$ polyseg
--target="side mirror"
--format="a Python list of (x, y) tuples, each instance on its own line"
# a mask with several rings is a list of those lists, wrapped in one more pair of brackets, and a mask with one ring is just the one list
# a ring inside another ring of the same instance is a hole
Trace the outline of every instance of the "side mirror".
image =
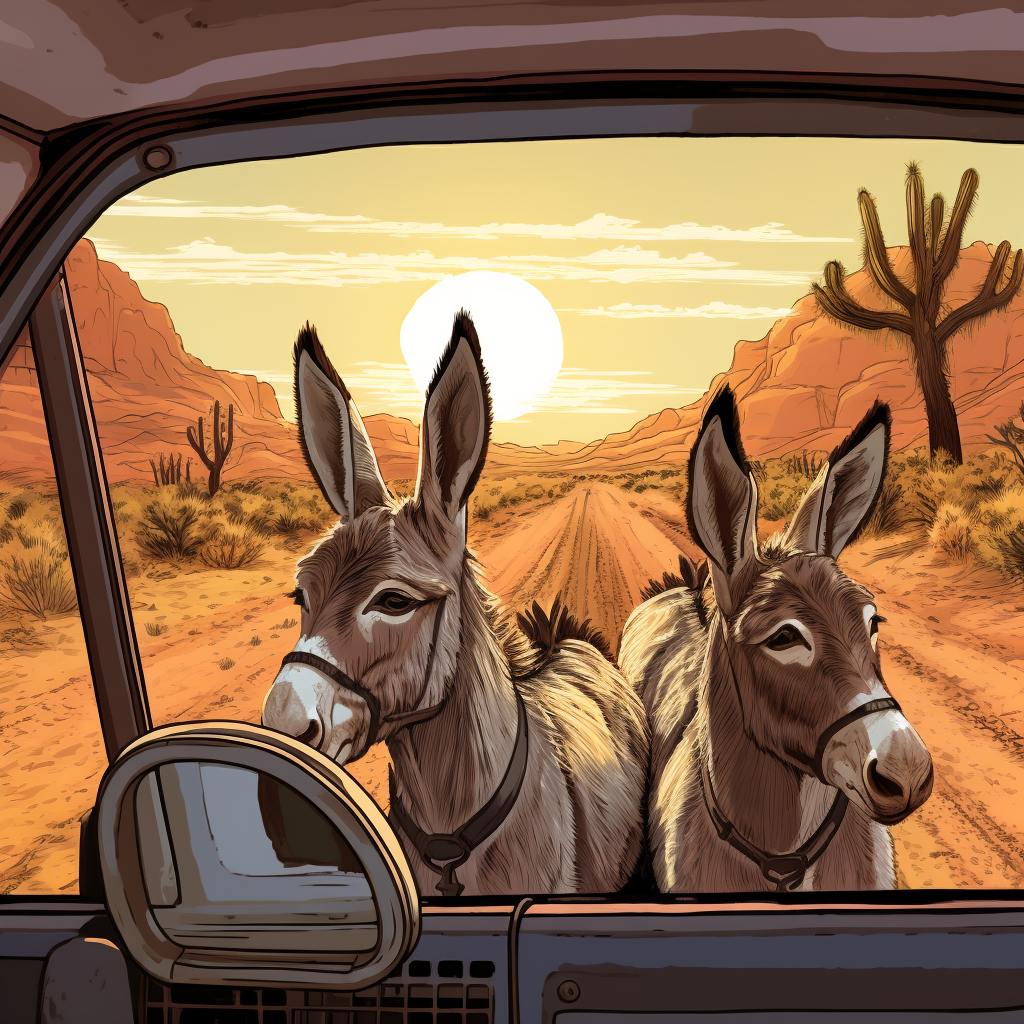
[(289, 737), (243, 723), (212, 722), (160, 728), (131, 743), (108, 769), (101, 784), (96, 807), (100, 866), (111, 916), (129, 952), (146, 973), (165, 983), (359, 989), (387, 976), (415, 944), (420, 928), (416, 885), (398, 841), (379, 808), (331, 759)]

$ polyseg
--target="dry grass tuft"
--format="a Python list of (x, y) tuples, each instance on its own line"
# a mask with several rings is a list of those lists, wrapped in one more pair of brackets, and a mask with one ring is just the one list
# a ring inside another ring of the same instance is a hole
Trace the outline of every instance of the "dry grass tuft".
[(929, 540), (933, 548), (947, 559), (956, 562), (966, 562), (975, 552), (974, 524), (970, 516), (960, 506), (944, 502), (937, 511), (936, 517), (929, 531)]

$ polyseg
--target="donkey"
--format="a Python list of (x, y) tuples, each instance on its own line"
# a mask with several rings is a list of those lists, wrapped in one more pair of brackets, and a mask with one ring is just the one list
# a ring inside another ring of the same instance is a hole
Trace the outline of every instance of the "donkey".
[(308, 323), (295, 346), (295, 391), (302, 447), (309, 469), (341, 521), (297, 567), (295, 599), (302, 609), (301, 636), (264, 699), (263, 724), (311, 743), (341, 764), (360, 757), (374, 741), (386, 741), (392, 758), (391, 817), (423, 893), (435, 887), (444, 895), (615, 892), (628, 881), (639, 858), (648, 750), (647, 724), (641, 700), (596, 645), (572, 637), (575, 622), (557, 607), (552, 621), (520, 618), (544, 635), (545, 654), (530, 647), (482, 585), (474, 558), (467, 549), (467, 502), (484, 466), (491, 424), (491, 403), (477, 335), (469, 315), (460, 311), (425, 398), (416, 496), (398, 501), (389, 493), (354, 402)]
[(835, 561), (868, 520), (884, 483), (891, 425), (888, 407), (877, 403), (830, 458), (804, 496), (787, 530), (759, 547), (756, 528), (757, 489), (741, 445), (734, 397), (727, 387), (712, 400), (690, 457), (688, 517), (692, 536), (709, 559), (711, 588), (696, 590), (697, 574), (651, 586), (660, 592), (633, 611), (624, 628), (618, 661), (625, 676), (640, 689), (651, 723), (650, 842), (659, 889), (674, 892), (873, 889), (895, 887), (892, 844), (886, 826), (899, 822), (928, 799), (934, 779), (930, 754), (883, 684), (877, 645), (880, 617), (873, 595), (841, 572)]

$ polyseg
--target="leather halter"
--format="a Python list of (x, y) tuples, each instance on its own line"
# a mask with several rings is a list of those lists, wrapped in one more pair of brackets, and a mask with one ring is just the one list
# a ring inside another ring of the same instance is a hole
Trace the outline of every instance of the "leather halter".
[[(823, 854), (838, 831), (849, 805), (849, 798), (839, 789), (826, 817), (811, 836), (794, 851), (784, 854), (772, 854), (748, 840), (738, 832), (723, 810), (713, 790), (707, 753), (701, 750), (701, 765), (700, 784), (706, 808), (719, 837), (758, 866), (765, 879), (776, 884), (776, 891), (789, 892), (801, 884), (808, 870)], [(853, 722), (876, 712), (891, 709), (902, 710), (896, 699), (890, 696), (866, 702), (826, 727), (818, 739), (813, 760), (787, 749), (787, 754), (806, 765), (823, 784), (829, 785), (823, 774), (822, 760), (828, 744), (835, 734)], [(724, 616), (721, 616), (721, 626), (726, 662), (738, 694), (738, 685), (728, 650)]]
[(362, 756), (375, 741), (381, 725), (390, 724), (401, 727), (425, 720), (437, 714), (444, 705), (447, 694), (436, 704), (420, 709), (419, 705), (426, 693), (431, 677), (441, 622), (448, 595), (439, 600), (434, 619), (433, 628), (423, 682), (412, 709), (404, 712), (394, 712), (382, 718), (380, 714), (380, 704), (376, 695), (333, 663), (311, 652), (292, 651), (282, 659), (282, 668), (289, 664), (308, 665), (326, 676), (339, 687), (355, 694), (363, 700), (370, 714), (370, 721), (365, 740), (350, 756), (348, 760), (355, 760)]
[(435, 888), (442, 896), (460, 896), (465, 887), (457, 880), (455, 870), (466, 862), (474, 850), (503, 823), (516, 802), (525, 777), (528, 759), (528, 719), (524, 701), (516, 688), (517, 718), (517, 733), (512, 753), (502, 781), (487, 803), (459, 828), (450, 833), (426, 833), (415, 824), (398, 794), (394, 773), (389, 769), (390, 815), (405, 833), (427, 867), (441, 876)]

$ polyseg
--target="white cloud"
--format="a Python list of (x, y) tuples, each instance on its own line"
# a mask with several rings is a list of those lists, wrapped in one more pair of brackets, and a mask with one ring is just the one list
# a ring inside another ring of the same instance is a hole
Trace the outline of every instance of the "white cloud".
[(532, 280), (550, 280), (629, 283), (690, 283), (717, 281), (784, 286), (805, 285), (817, 277), (817, 272), (743, 269), (733, 262), (720, 261), (699, 251), (682, 257), (662, 257), (658, 251), (622, 246), (573, 257), (543, 255), (483, 257), (461, 256), (436, 257), (425, 249), (402, 255), (327, 253), (244, 253), (206, 237), (159, 253), (137, 253), (99, 239), (94, 239), (100, 258), (113, 260), (138, 281), (185, 282), (195, 284), (276, 284), (329, 286), (364, 286), (389, 282), (436, 281), (453, 274), (474, 270), (489, 270), (510, 273)]
[(388, 235), (398, 237), (422, 236), (493, 240), (503, 237), (533, 237), (549, 239), (602, 239), (632, 241), (723, 241), (840, 243), (853, 241), (849, 238), (823, 236), (804, 236), (794, 233), (778, 221), (742, 229), (685, 222), (658, 227), (644, 227), (636, 220), (599, 213), (574, 225), (513, 223), (490, 223), (471, 227), (412, 221), (388, 221), (357, 215), (344, 215), (306, 212), (288, 205), (242, 206), (207, 204), (135, 193), (120, 200), (107, 210), (104, 216), (205, 220), (211, 219), (257, 221), (304, 229), (316, 233), (352, 233)]
[[(706, 388), (690, 388), (650, 381), (651, 371), (625, 370), (598, 371), (575, 367), (563, 367), (548, 394), (531, 399), (529, 408), (523, 415), (538, 411), (563, 414), (637, 414), (638, 410), (621, 406), (624, 398), (662, 396), (668, 405), (683, 404), (704, 393)], [(342, 373), (343, 379), (353, 394), (357, 406), (364, 415), (383, 411), (407, 416), (418, 423), (425, 398), (417, 387), (407, 364), (362, 361), (351, 364), (352, 369)], [(291, 395), (292, 374), (271, 371), (244, 369), (235, 372), (250, 374), (274, 386), (284, 416), (295, 420), (294, 400)], [(519, 417), (514, 422), (530, 422)]]
[(532, 400), (533, 408), (550, 413), (573, 414), (636, 414), (638, 410), (621, 406), (622, 400), (637, 397), (662, 396), (670, 404), (680, 404), (692, 399), (687, 397), (702, 395), (706, 389), (680, 387), (674, 384), (658, 383), (645, 379), (651, 376), (650, 371), (634, 371), (626, 370), (596, 371), (583, 368), (563, 367), (549, 393)]
[(594, 308), (560, 308), (558, 312), (575, 313), (584, 316), (599, 316), (624, 319), (655, 318), (729, 318), (746, 320), (768, 318), (776, 319), (793, 313), (792, 308), (746, 307), (715, 300), (695, 308), (685, 307), (672, 308), (659, 305), (636, 305), (626, 302), (607, 307), (601, 306)]
[[(343, 379), (355, 398), (357, 408), (367, 407), (377, 411), (385, 409), (396, 414), (422, 413), (424, 394), (416, 385), (406, 363), (397, 364), (374, 361), (358, 361), (351, 364), (352, 369), (342, 373)], [(294, 421), (297, 416), (293, 394), (293, 374), (259, 369), (241, 369), (236, 372), (255, 376), (273, 387), (284, 416)]]

